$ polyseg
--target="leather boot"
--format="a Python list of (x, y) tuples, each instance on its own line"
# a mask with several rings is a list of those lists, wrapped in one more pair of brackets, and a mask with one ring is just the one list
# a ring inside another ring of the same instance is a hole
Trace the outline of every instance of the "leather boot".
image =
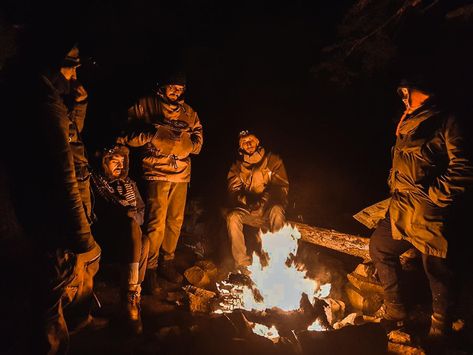
[(141, 312), (140, 300), (141, 302), (141, 289), (140, 285), (129, 285), (128, 290), (124, 290), (122, 298), (122, 308), (126, 329), (135, 335), (142, 334), (143, 328), (140, 310)]
[(161, 296), (163, 292), (160, 287), (157, 278), (157, 273), (156, 269), (147, 269), (145, 275), (143, 283), (143, 292), (146, 294), (150, 295)]
[(158, 268), (158, 270), (159, 274), (169, 282), (179, 284), (183, 282), (183, 277), (175, 268), (173, 260), (169, 260), (165, 261), (162, 261), (162, 262)]
[(388, 302), (385, 301), (381, 307), (375, 312), (374, 316), (380, 318), (381, 318), (380, 323), (387, 332), (397, 329), (399, 329), (405, 326), (405, 322), (407, 318), (407, 313), (405, 307), (402, 303), (398, 303)]

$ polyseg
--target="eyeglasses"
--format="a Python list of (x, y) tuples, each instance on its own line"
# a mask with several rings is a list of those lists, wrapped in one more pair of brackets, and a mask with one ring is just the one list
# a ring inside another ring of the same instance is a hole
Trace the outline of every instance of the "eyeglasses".
[(241, 132), (240, 130), (239, 137), (243, 137), (249, 135), (249, 131), (247, 130), (242, 130)]

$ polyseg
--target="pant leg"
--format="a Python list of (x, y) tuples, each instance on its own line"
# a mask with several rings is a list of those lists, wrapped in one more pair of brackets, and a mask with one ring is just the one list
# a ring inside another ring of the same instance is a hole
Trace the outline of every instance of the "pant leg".
[(86, 215), (87, 219), (89, 222), (89, 224), (91, 224), (93, 219), (92, 216), (92, 206), (91, 197), (90, 182), (90, 178), (80, 181), (78, 181), (79, 190)]
[(139, 268), (138, 283), (140, 284), (143, 282), (147, 268), (149, 249), (149, 240), (147, 236), (142, 236), (141, 246), (141, 250), (139, 262)]
[(235, 261), (236, 265), (241, 266), (246, 266), (251, 265), (250, 258), (247, 254), (247, 250), (243, 230), (243, 222), (244, 218), (247, 213), (239, 210), (232, 210), (227, 214), (226, 218), (228, 235), (230, 239), (231, 247), (232, 254)]
[(391, 223), (389, 216), (381, 221), (371, 237), (369, 246), (370, 256), (377, 270), (384, 292), (384, 298), (386, 302), (393, 303), (402, 303), (399, 280), (401, 269), (401, 265), (398, 257), (404, 252), (412, 247), (410, 243), (404, 240), (396, 240), (392, 238)]
[(447, 260), (439, 257), (422, 254), (423, 266), (429, 282), (432, 295), (432, 304), (433, 312), (446, 317), (448, 316), (451, 304), (452, 295), (451, 295), (453, 275), (447, 264)]
[(69, 346), (69, 335), (63, 311), (64, 301), (67, 295), (67, 286), (74, 277), (75, 256), (71, 253), (67, 253), (60, 249), (53, 253), (49, 253), (41, 255), (37, 255), (36, 264), (37, 269), (34, 270), (35, 276), (33, 280), (35, 293), (32, 296), (32, 303), (33, 307), (32, 340), (28, 343), (32, 354), (67, 354)]
[(92, 257), (91, 259), (82, 257), (82, 254), (77, 254), (77, 262), (75, 270), (75, 277), (66, 287), (66, 292), (69, 294), (76, 294), (71, 300), (68, 295), (63, 301), (65, 316), (69, 329), (73, 329), (83, 322), (87, 322), (91, 312), (94, 300), (94, 293), (93, 289), (94, 283), (94, 278), (99, 269), (100, 254)]
[(186, 183), (170, 183), (171, 185), (168, 202), (164, 234), (162, 245), (163, 260), (173, 260), (179, 238), (182, 225), (184, 220), (184, 216), (188, 184)]
[(274, 233), (275, 232), (281, 229), (284, 225), (286, 221), (284, 208), (280, 205), (274, 205), (269, 209), (268, 213), (268, 217), (270, 229), (270, 231)]
[(164, 235), (168, 202), (171, 183), (163, 181), (149, 181), (147, 184), (146, 211), (146, 216), (145, 227), (146, 233), (149, 239), (149, 243), (148, 268), (152, 269), (156, 269), (158, 264), (159, 251), (163, 241)]

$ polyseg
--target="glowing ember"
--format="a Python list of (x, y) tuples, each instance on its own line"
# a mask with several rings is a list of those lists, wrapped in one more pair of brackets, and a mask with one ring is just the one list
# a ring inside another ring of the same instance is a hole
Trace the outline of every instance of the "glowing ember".
[[(328, 296), (330, 292), (330, 284), (320, 285), (318, 281), (307, 278), (306, 271), (296, 268), (292, 260), (297, 253), (298, 247), (298, 241), (301, 237), (300, 231), (286, 224), (279, 232), (261, 234), (262, 250), (269, 255), (268, 265), (263, 268), (259, 257), (255, 252), (253, 256), (253, 263), (248, 268), (251, 272), (250, 278), (254, 284), (252, 287), (245, 285), (233, 285), (224, 282), (217, 285), (219, 290), (226, 299), (224, 310), (230, 312), (238, 308), (249, 310), (263, 310), (276, 307), (285, 311), (299, 310), (301, 298), (304, 292), (312, 303), (318, 298), (323, 298)], [(263, 297), (255, 297), (255, 293)]]
[(252, 330), (254, 333), (260, 336), (263, 336), (274, 341), (279, 339), (279, 334), (277, 330), (274, 325), (269, 328), (266, 326), (262, 324), (256, 323), (254, 323)]

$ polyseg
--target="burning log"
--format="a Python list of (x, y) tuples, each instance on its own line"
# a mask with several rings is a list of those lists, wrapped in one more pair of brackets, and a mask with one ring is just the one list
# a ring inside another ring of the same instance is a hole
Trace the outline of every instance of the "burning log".
[(328, 321), (324, 308), (329, 306), (324, 300), (317, 299), (312, 306), (312, 304), (306, 294), (303, 294), (301, 300), (299, 309), (291, 311), (285, 311), (275, 307), (261, 311), (250, 311), (242, 309), (238, 310), (249, 320), (256, 323), (263, 324), (269, 327), (275, 326), (281, 336), (289, 336), (293, 330), (306, 330), (316, 319), (323, 329), (332, 329)]

